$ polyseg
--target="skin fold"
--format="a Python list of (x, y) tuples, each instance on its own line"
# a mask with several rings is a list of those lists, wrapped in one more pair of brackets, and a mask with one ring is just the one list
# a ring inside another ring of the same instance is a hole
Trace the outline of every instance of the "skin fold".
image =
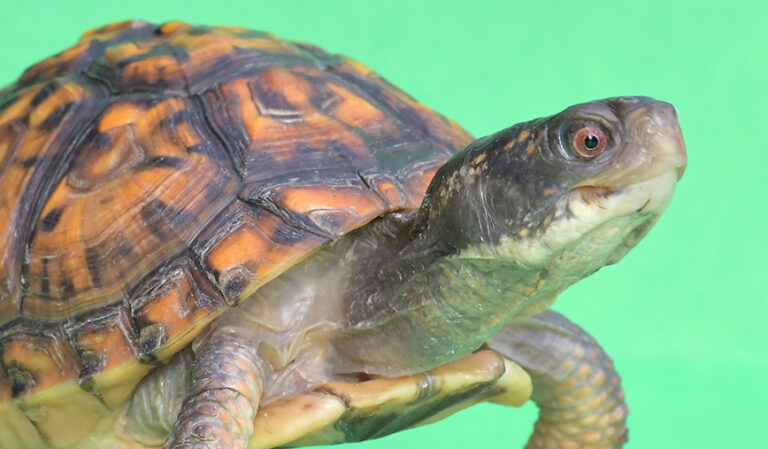
[[(685, 164), (685, 150), (672, 106), (646, 98), (628, 97), (577, 105), (555, 116), (515, 126), (472, 143), (439, 170), (418, 213), (382, 219), (350, 235), (312, 257), (259, 291), (255, 299), (223, 315), (194, 346), (196, 362), (191, 365), (192, 386), (164, 448), (206, 447), (247, 447), (254, 415), (258, 407), (329, 382), (352, 382), (359, 376), (405, 376), (422, 372), (468, 355), (485, 344), (526, 369), (533, 379), (533, 398), (542, 410), (528, 448), (620, 447), (626, 439), (626, 409), (617, 373), (599, 345), (579, 328), (554, 312), (537, 313), (549, 306), (563, 289), (605, 265), (619, 261), (647, 232), (667, 206)], [(598, 129), (607, 146), (601, 153), (587, 158), (574, 153), (572, 137), (583, 129)]]

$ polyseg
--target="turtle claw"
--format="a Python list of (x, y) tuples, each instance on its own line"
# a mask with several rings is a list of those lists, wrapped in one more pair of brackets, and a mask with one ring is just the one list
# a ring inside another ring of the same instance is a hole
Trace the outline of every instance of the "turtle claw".
[(456, 361), (419, 374), (394, 378), (378, 378), (357, 383), (335, 382), (322, 385), (311, 392), (284, 399), (262, 407), (254, 420), (254, 430), (249, 449), (264, 449), (280, 446), (305, 446), (357, 441), (381, 437), (397, 431), (437, 421), (473, 404), (489, 399), (503, 404), (521, 406), (531, 395), (531, 379), (522, 368), (491, 350), (483, 350)]

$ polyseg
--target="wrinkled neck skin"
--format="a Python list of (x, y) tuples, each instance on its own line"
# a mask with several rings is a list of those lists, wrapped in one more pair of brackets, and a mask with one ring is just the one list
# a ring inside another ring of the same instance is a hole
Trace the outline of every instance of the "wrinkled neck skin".
[[(490, 147), (502, 150), (508, 143), (509, 157), (519, 155), (538, 136), (528, 135), (528, 139), (514, 140), (519, 134), (518, 126), (477, 141), (452, 158), (435, 176), (422, 206), (409, 223), (406, 237), (399, 244), (400, 250), (380, 267), (374, 280), (369, 279), (349, 296), (347, 307), (349, 327), (335, 343), (336, 347), (353, 361), (350, 370), (386, 375), (400, 375), (423, 371), (465, 355), (480, 347), (510, 316), (521, 313), (544, 296), (550, 301), (562, 288), (536, 290), (548, 275), (547, 270), (524, 266), (502, 255), (499, 246), (505, 214), (509, 222), (518, 222), (533, 209), (527, 198), (537, 197), (525, 189), (546, 189), (544, 180), (528, 179), (524, 170), (519, 173), (519, 191), (506, 191), (505, 211), (490, 208), (485, 193), (489, 189), (476, 183), (494, 183), (494, 176), (474, 176), (474, 170), (482, 170)], [(525, 161), (511, 162), (520, 167)]]
[[(376, 275), (351, 291), (346, 304), (348, 327), (333, 344), (349, 361), (348, 370), (391, 376), (420, 372), (471, 353), (489, 339), (510, 317), (536, 313), (549, 307), (561, 291), (604, 265), (617, 262), (650, 229), (657, 215), (630, 213), (616, 217), (572, 220), (578, 214), (591, 214), (580, 195), (547, 198), (546, 190), (558, 191), (573, 181), (561, 173), (548, 173), (545, 166), (531, 171), (530, 147), (543, 137), (532, 132), (521, 131), (522, 124), (477, 141), (458, 154), (439, 171), (431, 185), (424, 203), (409, 225), (408, 237), (402, 240), (396, 254), (374, 271)], [(507, 158), (506, 166), (520, 167), (512, 183), (499, 177), (510, 175), (484, 165), (489, 153), (503, 151), (509, 155), (496, 155), (493, 159)], [(563, 233), (579, 238), (558, 240)], [(545, 198), (533, 205), (528, 198)], [(473, 176), (474, 170), (483, 170), (483, 176)], [(494, 195), (504, 196), (504, 201), (495, 201)], [(608, 201), (612, 199), (595, 197), (594, 201)]]

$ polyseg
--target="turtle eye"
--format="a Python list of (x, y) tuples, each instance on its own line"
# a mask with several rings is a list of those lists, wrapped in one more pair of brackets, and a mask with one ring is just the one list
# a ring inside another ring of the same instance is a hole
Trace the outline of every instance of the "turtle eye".
[(579, 156), (586, 159), (591, 159), (602, 153), (605, 149), (608, 143), (608, 140), (604, 132), (600, 129), (594, 126), (585, 126), (577, 131), (573, 136), (572, 146)]

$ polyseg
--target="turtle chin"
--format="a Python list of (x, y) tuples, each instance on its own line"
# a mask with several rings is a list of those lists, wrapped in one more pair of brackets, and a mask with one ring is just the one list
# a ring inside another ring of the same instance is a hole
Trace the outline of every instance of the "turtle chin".
[(579, 183), (558, 202), (558, 207), (566, 209), (579, 225), (575, 226), (569, 238), (593, 242), (589, 248), (579, 248), (593, 255), (605, 265), (617, 262), (646, 235), (670, 203), (677, 182), (682, 178), (687, 162), (685, 145), (674, 107), (667, 103), (642, 99), (632, 102), (622, 101), (617, 109), (625, 125), (625, 139), (629, 143), (606, 170)]
[(568, 209), (575, 219), (585, 224), (580, 238), (575, 231), (575, 241), (589, 242), (589, 247), (585, 248), (582, 242), (577, 243), (578, 249), (602, 261), (602, 265), (608, 265), (618, 262), (646, 235), (669, 205), (678, 181), (682, 175), (682, 168), (674, 168), (663, 172), (648, 179), (620, 187), (577, 187), (564, 197)]

